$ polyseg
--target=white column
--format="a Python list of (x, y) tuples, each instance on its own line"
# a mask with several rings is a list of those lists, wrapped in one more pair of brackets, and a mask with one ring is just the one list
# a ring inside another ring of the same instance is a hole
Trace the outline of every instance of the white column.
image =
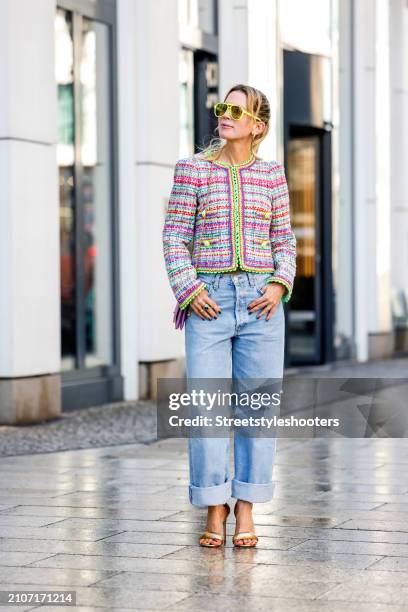
[(248, 84), (261, 90), (268, 98), (271, 108), (271, 119), (270, 132), (260, 148), (260, 155), (266, 159), (278, 158), (283, 161), (282, 134), (283, 93), (282, 86), (282, 59), (280, 49), (277, 10), (277, 0), (222, 0), (219, 4), (219, 53), (220, 75), (220, 96), (223, 97), (231, 86), (241, 83)]
[(61, 348), (60, 343), (60, 295), (59, 208), (56, 153), (57, 95), (54, 67), (54, 28), (55, 0), (43, 0), (39, 3), (22, 0), (2, 0), (0, 6), (0, 261), (0, 422), (14, 422), (54, 416), (60, 412), (60, 396), (59, 379)]
[(369, 358), (388, 354), (392, 348), (390, 309), (390, 170), (390, 153), (389, 130), (390, 115), (389, 98), (389, 71), (388, 0), (362, 0), (353, 3), (354, 11), (354, 60), (353, 64), (354, 112), (354, 213), (351, 230), (353, 234), (355, 258), (354, 297), (355, 334), (358, 360), (363, 361)]
[(339, 171), (333, 175), (333, 192), (338, 191), (338, 204), (333, 206), (333, 257), (334, 283), (336, 299), (335, 303), (336, 311), (335, 316), (336, 326), (335, 331), (337, 344), (341, 353), (350, 351), (351, 357), (355, 357), (356, 347), (353, 318), (354, 314), (354, 284), (353, 280), (355, 263), (353, 249), (354, 242), (353, 207), (354, 145), (354, 124), (355, 120), (353, 97), (353, 34), (352, 25), (353, 21), (352, 0), (343, 1), (339, 0), (338, 5), (339, 32), (338, 49), (338, 117), (334, 117), (336, 128), (333, 133), (333, 147), (337, 147), (336, 155), (339, 161)]
[(392, 287), (394, 291), (404, 290), (408, 296), (408, 166), (408, 5), (405, 0), (390, 0), (390, 38), (392, 42), (390, 52), (391, 102), (391, 192), (391, 255), (392, 265), (391, 269)]
[(118, 102), (119, 136), (119, 218), (120, 280), (121, 370), (124, 380), (124, 399), (129, 400), (137, 399), (139, 395), (138, 360), (139, 337), (138, 332), (138, 294), (139, 290), (138, 277), (139, 262), (137, 249), (138, 241), (137, 212), (140, 200), (136, 196), (136, 160), (137, 132), (136, 127), (137, 115), (140, 111), (136, 104), (136, 88), (144, 85), (137, 81), (136, 62), (136, 42), (138, 35), (136, 16), (136, 5), (134, 0), (118, 0), (117, 5)]
[(132, 128), (136, 136), (136, 207), (137, 249), (136, 256), (138, 303), (137, 316), (139, 347), (139, 362), (155, 362), (182, 357), (184, 353), (184, 332), (173, 329), (172, 314), (176, 302), (168, 281), (162, 251), (162, 230), (173, 178), (174, 167), (179, 155), (180, 111), (179, 56), (180, 48), (178, 26), (178, 0), (156, 0), (152, 2), (136, 2), (136, 75), (137, 85)]

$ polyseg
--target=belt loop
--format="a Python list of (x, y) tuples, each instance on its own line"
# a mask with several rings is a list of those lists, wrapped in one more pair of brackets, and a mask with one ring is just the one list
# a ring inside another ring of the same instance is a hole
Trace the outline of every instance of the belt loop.
[(214, 288), (217, 289), (219, 288), (219, 286), (221, 278), (222, 273), (216, 273), (216, 277), (214, 283)]
[(250, 286), (253, 287), (255, 284), (255, 280), (253, 274), (249, 273), (251, 272), (246, 271), (247, 278)]

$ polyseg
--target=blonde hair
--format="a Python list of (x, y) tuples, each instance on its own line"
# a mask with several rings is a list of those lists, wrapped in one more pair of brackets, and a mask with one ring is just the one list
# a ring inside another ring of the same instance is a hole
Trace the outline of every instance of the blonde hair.
[[(224, 98), (224, 102), (232, 91), (240, 91), (247, 95), (247, 110), (255, 115), (265, 123), (265, 127), (262, 133), (255, 135), (252, 140), (251, 147), (251, 152), (256, 158), (261, 159), (257, 154), (260, 144), (266, 137), (269, 131), (270, 121), (270, 107), (268, 99), (263, 92), (253, 87), (242, 84), (237, 84), (229, 89)], [(208, 145), (202, 148), (198, 147), (201, 150), (195, 156), (213, 159), (219, 155), (226, 146), (227, 141), (219, 137), (213, 137), (210, 141)]]

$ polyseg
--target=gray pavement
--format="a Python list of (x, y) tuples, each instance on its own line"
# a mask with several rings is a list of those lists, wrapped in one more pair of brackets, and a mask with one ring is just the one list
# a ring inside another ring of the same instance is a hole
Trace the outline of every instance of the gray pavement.
[[(144, 610), (195, 611), (204, 607), (210, 611), (230, 609), (290, 612), (407, 612), (408, 603), (408, 445), (405, 439), (299, 439), (279, 438), (274, 475), (277, 484), (273, 501), (254, 505), (255, 526), (260, 539), (257, 549), (235, 550), (230, 539), (234, 531), (233, 514), (229, 515), (226, 547), (218, 550), (201, 548), (196, 544), (205, 524), (205, 510), (193, 507), (188, 500), (188, 470), (187, 439), (119, 444), (96, 448), (39, 453), (0, 458), (0, 590), (76, 590), (77, 610)], [(39, 609), (34, 606), (0, 607), (0, 611)]]
[(1, 459), (0, 502), (0, 590), (76, 590), (78, 610), (199, 610), (204, 606), (209, 610), (220, 610), (230, 606), (238, 610), (319, 611), (399, 612), (408, 608), (408, 446), (404, 440), (384, 439), (289, 440), (280, 438), (274, 474), (277, 484), (273, 501), (254, 505), (255, 526), (261, 541), (255, 550), (232, 549), (233, 520), (229, 518), (227, 548), (216, 550), (200, 548), (196, 543), (205, 521), (205, 511), (191, 506), (187, 497), (188, 465), (186, 439), (174, 439), (151, 443), (5, 458)]

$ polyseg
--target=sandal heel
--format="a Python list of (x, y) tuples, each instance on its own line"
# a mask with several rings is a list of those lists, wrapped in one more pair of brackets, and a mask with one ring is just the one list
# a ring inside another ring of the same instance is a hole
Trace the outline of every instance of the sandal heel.
[(204, 539), (202, 538), (211, 539), (215, 539), (220, 540), (220, 544), (208, 543), (202, 543), (199, 541), (199, 546), (208, 547), (220, 548), (222, 545), (226, 543), (226, 525), (228, 516), (230, 512), (230, 507), (226, 502), (224, 505), (227, 509), (227, 513), (225, 518), (223, 522), (223, 533), (222, 535), (216, 532), (204, 531), (200, 536), (199, 540)]

